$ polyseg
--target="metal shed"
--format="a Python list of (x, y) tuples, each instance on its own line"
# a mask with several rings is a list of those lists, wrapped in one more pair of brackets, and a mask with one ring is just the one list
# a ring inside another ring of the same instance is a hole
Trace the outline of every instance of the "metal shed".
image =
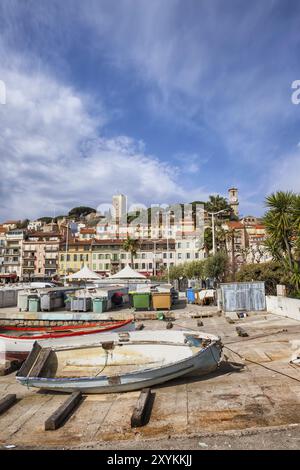
[(262, 311), (266, 309), (265, 290), (265, 282), (237, 282), (235, 283), (224, 283), (220, 284), (222, 308), (224, 312), (249, 311)]

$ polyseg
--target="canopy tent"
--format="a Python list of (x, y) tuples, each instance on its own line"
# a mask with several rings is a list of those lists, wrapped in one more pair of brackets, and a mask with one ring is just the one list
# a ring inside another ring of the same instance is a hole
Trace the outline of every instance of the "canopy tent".
[(146, 276), (143, 275), (134, 270), (128, 265), (127, 266), (117, 273), (113, 275), (109, 276), (109, 279), (147, 279)]
[(98, 274), (91, 270), (86, 266), (84, 266), (81, 270), (69, 276), (68, 275), (68, 279), (73, 280), (97, 280), (102, 279)]

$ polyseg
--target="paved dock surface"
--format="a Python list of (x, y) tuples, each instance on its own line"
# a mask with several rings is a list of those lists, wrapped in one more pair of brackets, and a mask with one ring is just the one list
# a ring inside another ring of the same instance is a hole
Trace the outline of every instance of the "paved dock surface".
[[(9, 393), (16, 393), (19, 400), (14, 406), (0, 417), (0, 448), (11, 444), (18, 448), (147, 449), (266, 449), (270, 448), (295, 449), (300, 447), (300, 367), (289, 364), (292, 353), (292, 340), (300, 339), (300, 322), (263, 312), (254, 314), (231, 324), (212, 307), (189, 305), (184, 308), (177, 309), (173, 329), (190, 328), (220, 335), (224, 344), (224, 360), (218, 370), (209, 376), (183, 378), (153, 388), (155, 399), (150, 422), (142, 428), (131, 429), (129, 420), (140, 392), (86, 396), (81, 404), (64, 426), (55, 431), (44, 431), (44, 421), (66, 400), (66, 395), (45, 393), (29, 390), (15, 382), (15, 373), (0, 377), (0, 398)], [(166, 322), (157, 320), (143, 320), (146, 329), (160, 329), (166, 327)], [(248, 337), (238, 337), (235, 326), (241, 326), (249, 333)], [(202, 313), (203, 326), (197, 327), (197, 319), (190, 317)]]

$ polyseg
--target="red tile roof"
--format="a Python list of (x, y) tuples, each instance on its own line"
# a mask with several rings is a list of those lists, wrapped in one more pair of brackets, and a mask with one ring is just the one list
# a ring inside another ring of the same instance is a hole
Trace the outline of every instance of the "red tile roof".
[(96, 230), (92, 228), (81, 228), (80, 231), (81, 234), (96, 234)]

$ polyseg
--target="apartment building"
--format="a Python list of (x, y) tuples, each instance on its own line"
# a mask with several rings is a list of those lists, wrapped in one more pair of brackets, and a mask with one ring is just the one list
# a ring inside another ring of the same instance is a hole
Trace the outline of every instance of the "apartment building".
[(32, 232), (28, 233), (23, 242), (22, 273), (23, 280), (37, 278), (46, 279), (53, 278), (58, 273), (58, 265), (59, 245), (61, 238), (60, 232), (49, 232), (39, 231), (37, 232)]
[(60, 276), (71, 274), (78, 271), (85, 265), (91, 269), (91, 248), (92, 240), (80, 240), (77, 238), (71, 238), (69, 237), (67, 242), (66, 239), (60, 243), (59, 248), (59, 261), (58, 272)]
[(266, 230), (264, 224), (257, 218), (253, 216), (248, 216), (236, 221), (225, 222), (222, 227), (226, 232), (226, 248), (229, 256), (235, 263), (237, 268), (241, 265), (247, 263), (257, 263), (270, 261), (272, 258), (270, 254), (267, 250), (264, 245), (266, 238)]
[(6, 243), (6, 229), (2, 226), (4, 225), (0, 225), (0, 276), (2, 272), (3, 274), (4, 272), (4, 254)]
[(9, 275), (12, 279), (21, 278), (22, 272), (22, 254), (23, 243), (25, 235), (25, 231), (20, 229), (14, 229), (7, 232), (5, 236), (6, 240), (4, 250), (3, 273)]
[[(66, 246), (66, 242), (60, 243), (59, 264), (59, 275), (69, 274), (78, 271), (85, 265), (94, 271), (101, 275), (107, 276), (116, 272), (123, 268), (128, 264), (131, 265), (131, 254), (123, 249), (123, 240), (118, 239), (104, 240), (93, 239), (89, 240), (83, 240), (73, 239)], [(168, 266), (174, 265), (176, 261), (175, 252), (175, 240), (168, 240), (164, 239), (156, 240), (147, 240), (141, 240), (137, 248), (137, 252), (134, 258), (133, 268), (138, 271), (148, 276), (158, 273)]]

